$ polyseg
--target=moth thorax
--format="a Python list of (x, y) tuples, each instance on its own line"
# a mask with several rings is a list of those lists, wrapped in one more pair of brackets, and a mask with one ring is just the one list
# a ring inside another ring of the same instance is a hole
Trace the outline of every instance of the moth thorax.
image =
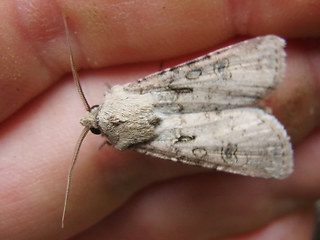
[(143, 96), (136, 94), (124, 93), (123, 89), (119, 86), (114, 86), (105, 96), (105, 100), (97, 116), (97, 123), (102, 134), (106, 136), (111, 144), (119, 150), (123, 150), (140, 143), (146, 142), (152, 139), (156, 136), (155, 129), (160, 122), (159, 118), (153, 111), (152, 101), (147, 96)]

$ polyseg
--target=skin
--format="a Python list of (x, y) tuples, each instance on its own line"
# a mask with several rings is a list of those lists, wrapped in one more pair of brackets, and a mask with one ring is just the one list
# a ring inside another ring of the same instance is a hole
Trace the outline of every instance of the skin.
[[(238, 1), (207, 0), (195, 1), (152, 1), (134, 0), (130, 1), (42, 0), (2, 0), (0, 4), (1, 13), (0, 20), (0, 110), (0, 172), (0, 239), (142, 239), (222, 239), (226, 240), (271, 239), (311, 239), (315, 225), (315, 201), (320, 197), (320, 133), (319, 129), (320, 101), (320, 1), (278, 1), (274, 0)], [(287, 71), (282, 83), (266, 101), (276, 117), (284, 124), (293, 142), (295, 166), (294, 173), (284, 180), (252, 178), (193, 167), (149, 157), (130, 151), (120, 152), (108, 146), (98, 149), (104, 140), (89, 133), (82, 148), (72, 181), (70, 197), (64, 230), (61, 229), (61, 217), (67, 172), (77, 138), (81, 130), (78, 120), (85, 112), (77, 94), (70, 75), (69, 53), (66, 44), (66, 37), (61, 14), (62, 10), (68, 17), (72, 46), (77, 67), (83, 69), (81, 81), (90, 104), (99, 104), (108, 85), (120, 84), (135, 80), (158, 70), (175, 64), (245, 38), (272, 33), (287, 38)]]

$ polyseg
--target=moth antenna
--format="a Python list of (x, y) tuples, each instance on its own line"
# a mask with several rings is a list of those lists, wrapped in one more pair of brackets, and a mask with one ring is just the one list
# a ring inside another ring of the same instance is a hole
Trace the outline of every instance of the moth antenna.
[(70, 55), (70, 60), (71, 68), (74, 80), (77, 90), (84, 105), (86, 110), (89, 111), (90, 111), (90, 106), (85, 96), (79, 80), (79, 76), (76, 70), (76, 68), (74, 62), (73, 54), (70, 41), (70, 36), (69, 29), (67, 23), (67, 18), (63, 13), (63, 18), (65, 30), (66, 31), (67, 41), (68, 46)]
[(64, 221), (66, 213), (67, 204), (70, 188), (71, 179), (74, 167), (83, 141), (87, 134), (89, 130), (88, 126), (87, 128), (86, 126), (82, 131), (77, 142), (75, 150), (73, 156), (72, 161), (68, 174), (67, 184), (66, 187), (64, 203), (63, 212), (61, 222), (61, 227), (64, 228)]
[[(77, 142), (73, 156), (67, 179), (67, 184), (65, 194), (64, 204), (61, 222), (61, 227), (64, 228), (64, 221), (66, 213), (67, 204), (69, 193), (71, 181), (71, 179), (73, 171), (82, 143), (85, 137), (90, 129), (86, 126), (82, 131)], [(70, 40), (70, 36), (69, 29), (67, 23), (67, 17), (63, 13), (63, 18), (65, 30), (66, 32), (67, 42), (69, 50), (70, 56), (70, 63), (74, 80), (77, 90), (84, 105), (86, 110), (90, 112), (90, 106), (88, 103), (87, 99), (86, 99), (80, 83), (78, 74), (75, 67), (73, 55)]]

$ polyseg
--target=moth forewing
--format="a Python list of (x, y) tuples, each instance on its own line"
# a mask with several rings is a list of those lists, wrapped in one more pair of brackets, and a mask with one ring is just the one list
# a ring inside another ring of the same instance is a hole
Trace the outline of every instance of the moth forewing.
[(285, 43), (283, 39), (273, 35), (268, 35), (247, 40), (221, 49), (195, 59), (150, 75), (135, 82), (129, 83), (123, 86), (126, 92), (131, 92), (144, 95), (148, 93), (152, 95), (155, 101), (154, 105), (157, 110), (167, 113), (174, 113), (198, 112), (222, 110), (229, 108), (234, 108), (252, 106), (258, 106), (259, 101), (278, 85), (283, 75), (285, 67), (285, 53), (284, 49)]
[(278, 120), (272, 116), (259, 109), (253, 108), (241, 108), (237, 109), (228, 109), (220, 112), (190, 113), (182, 115), (178, 114), (173, 114), (164, 119), (156, 131), (158, 137), (149, 143), (141, 144), (135, 147), (140, 152), (159, 157), (194, 165), (210, 168), (214, 168), (218, 170), (256, 177), (272, 178), (283, 178), (289, 175), (292, 171), (292, 154), (291, 145), (285, 130)]

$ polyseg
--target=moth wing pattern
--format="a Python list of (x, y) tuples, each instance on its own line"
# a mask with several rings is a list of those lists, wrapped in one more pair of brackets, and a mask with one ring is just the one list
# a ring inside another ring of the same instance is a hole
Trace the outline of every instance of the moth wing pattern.
[(135, 82), (129, 83), (123, 86), (125, 91), (132, 93), (145, 94), (151, 94), (154, 99), (154, 107), (164, 113), (173, 113), (177, 112), (184, 113), (210, 111), (247, 106), (258, 106), (261, 99), (277, 86), (281, 79), (285, 68), (285, 52), (284, 50), (285, 42), (282, 38), (272, 35), (268, 35), (247, 40), (215, 51), (203, 56), (176, 66), (150, 75)]
[(269, 178), (284, 178), (292, 172), (293, 165), (291, 144), (284, 128), (276, 118), (260, 109), (260, 102), (281, 80), (285, 67), (285, 54), (284, 50), (285, 42), (282, 38), (272, 35), (268, 35), (247, 40), (218, 50), (190, 61), (150, 75), (135, 82), (112, 87), (105, 95), (105, 100), (95, 114), (90, 112), (89, 117), (85, 117), (81, 124), (90, 128), (93, 126), (100, 129), (102, 133), (115, 148), (122, 150), (129, 148), (143, 153), (162, 158), (238, 174)]
[(189, 164), (212, 168), (223, 171), (256, 177), (272, 178), (283, 178), (289, 175), (292, 171), (293, 166), (292, 159), (292, 150), (290, 142), (285, 130), (277, 119), (261, 110), (256, 108), (241, 108), (239, 109), (230, 109), (219, 112), (214, 112), (179, 114), (168, 115), (163, 121), (157, 130), (158, 137), (152, 141), (145, 144), (138, 144), (134, 149), (143, 153), (162, 158)]

